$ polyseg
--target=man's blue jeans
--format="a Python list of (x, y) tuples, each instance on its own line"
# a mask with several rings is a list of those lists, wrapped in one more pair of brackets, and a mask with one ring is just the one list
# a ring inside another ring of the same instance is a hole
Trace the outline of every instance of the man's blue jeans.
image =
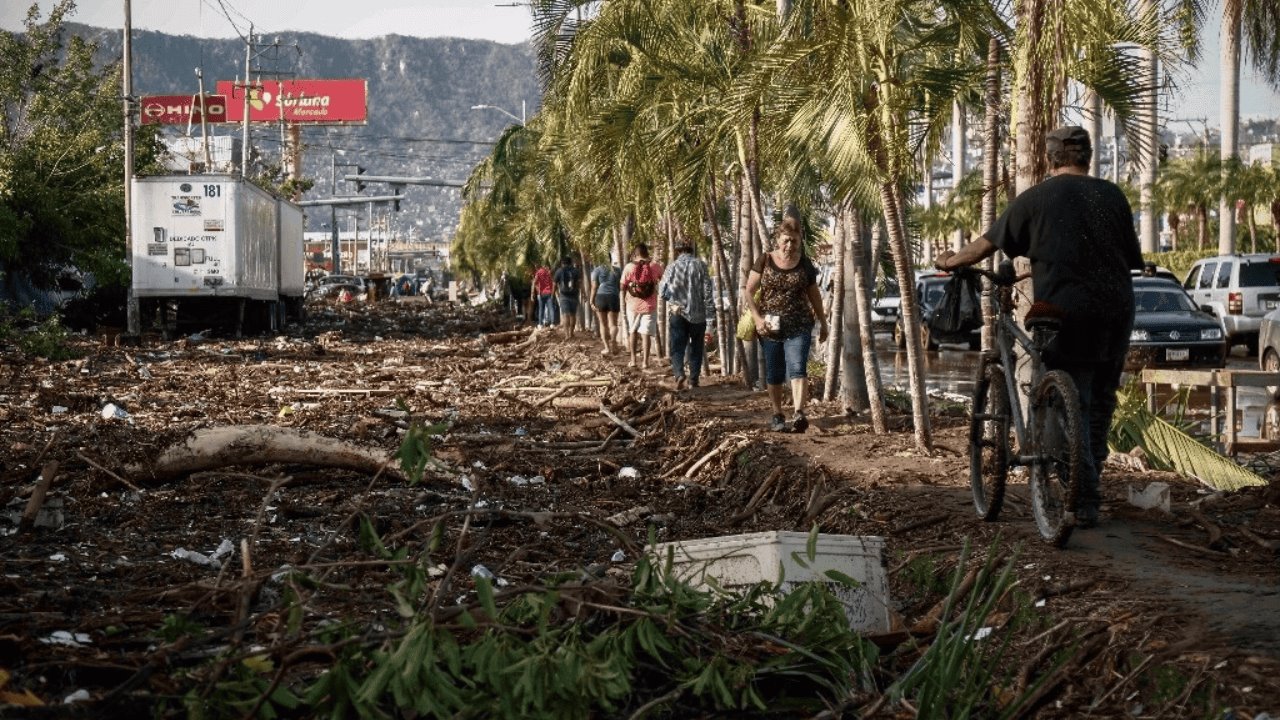
[(687, 353), (689, 368), (689, 377), (695, 383), (699, 380), (704, 356), (706, 323), (691, 323), (684, 317), (669, 312), (669, 353), (675, 378), (679, 379), (685, 376), (684, 366)]
[(538, 323), (541, 325), (550, 326), (556, 324), (554, 312), (556, 303), (554, 294), (538, 295)]

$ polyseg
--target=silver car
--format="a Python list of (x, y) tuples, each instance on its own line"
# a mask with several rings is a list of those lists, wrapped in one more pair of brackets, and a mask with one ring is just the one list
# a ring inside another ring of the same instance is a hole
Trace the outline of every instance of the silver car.
[(1259, 352), (1259, 332), (1264, 315), (1280, 306), (1280, 256), (1268, 254), (1245, 254), (1216, 256), (1196, 261), (1182, 285), (1198, 306), (1220, 318), (1227, 336), (1228, 346), (1244, 343), (1251, 353)]

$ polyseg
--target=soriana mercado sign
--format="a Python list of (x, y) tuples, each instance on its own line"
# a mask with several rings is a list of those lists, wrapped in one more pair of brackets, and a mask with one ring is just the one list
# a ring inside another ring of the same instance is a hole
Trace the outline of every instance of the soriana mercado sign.
[[(255, 81), (248, 89), (249, 121), (254, 122), (285, 122), (303, 124), (362, 124), (367, 122), (367, 81), (362, 79), (329, 80)], [(217, 81), (217, 92), (227, 97), (227, 122), (242, 122), (245, 102), (245, 88), (230, 81)]]

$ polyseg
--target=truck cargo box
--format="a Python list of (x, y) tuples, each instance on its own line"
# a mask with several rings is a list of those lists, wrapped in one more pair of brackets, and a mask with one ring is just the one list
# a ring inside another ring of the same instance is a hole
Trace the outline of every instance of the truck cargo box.
[(305, 271), (304, 218), (302, 208), (286, 200), (280, 200), (278, 214), (280, 220), (279, 237), (279, 296), (290, 298), (302, 298), (305, 290)]
[(240, 177), (225, 175), (178, 175), (134, 178), (131, 206), (132, 222), (133, 290), (138, 298), (236, 298), (275, 301), (279, 296), (281, 250), (278, 239), (281, 204), (274, 196)]

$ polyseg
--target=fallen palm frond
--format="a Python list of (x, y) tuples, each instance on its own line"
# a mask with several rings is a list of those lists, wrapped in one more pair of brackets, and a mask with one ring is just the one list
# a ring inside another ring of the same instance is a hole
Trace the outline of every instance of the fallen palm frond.
[(1135, 447), (1141, 447), (1146, 453), (1153, 468), (1174, 471), (1197, 480), (1217, 490), (1236, 490), (1243, 487), (1266, 485), (1264, 479), (1230, 460), (1174, 425), (1148, 410), (1143, 395), (1132, 391), (1119, 393), (1119, 402), (1110, 428), (1109, 445), (1118, 452), (1128, 452)]

